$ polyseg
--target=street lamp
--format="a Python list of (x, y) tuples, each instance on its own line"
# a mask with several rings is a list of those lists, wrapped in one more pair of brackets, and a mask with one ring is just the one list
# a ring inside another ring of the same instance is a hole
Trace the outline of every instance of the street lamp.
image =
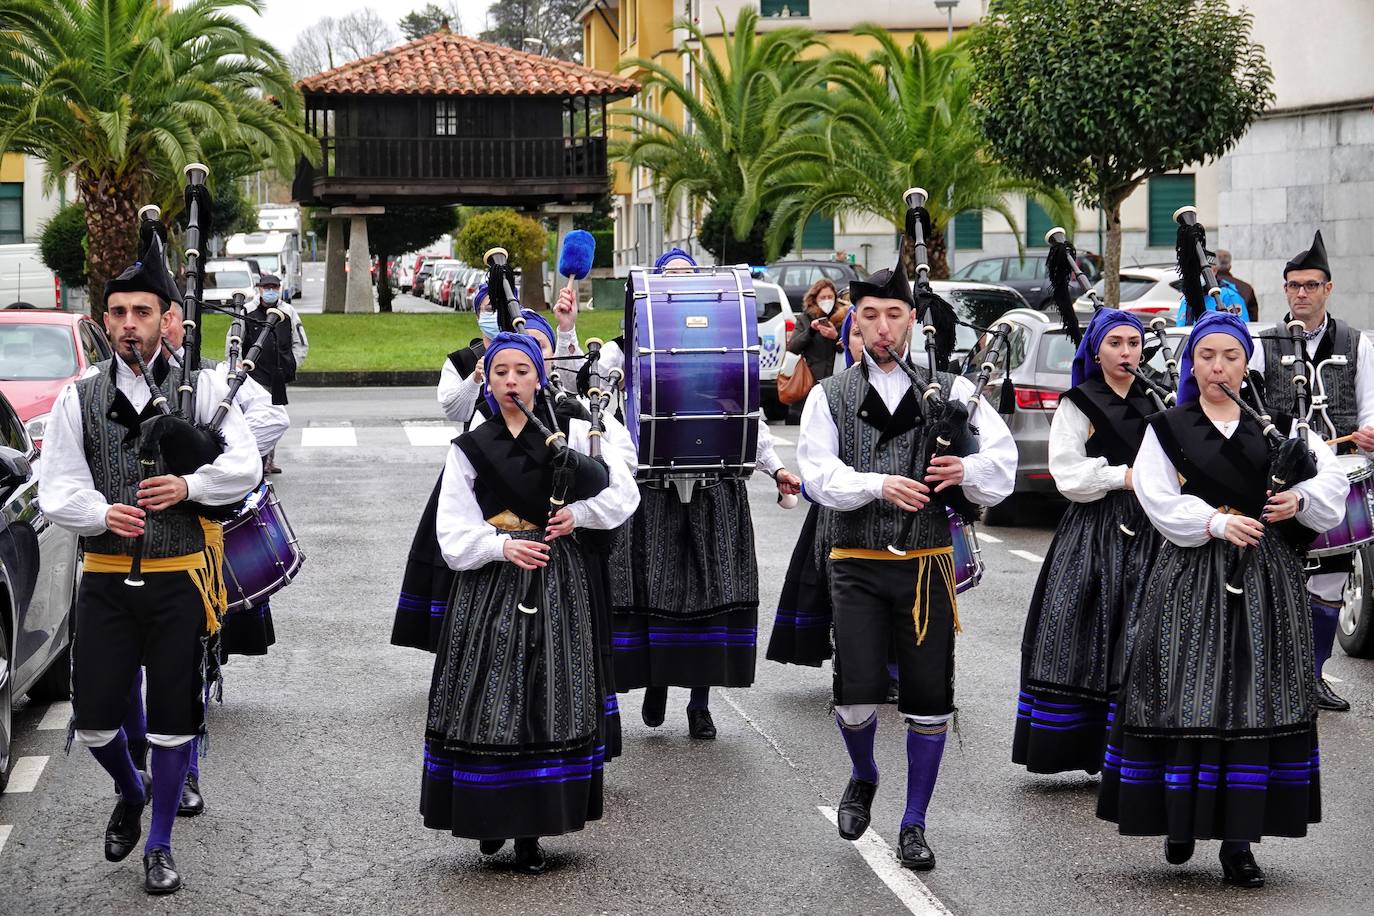
[(947, 38), (952, 42), (953, 32), (953, 13), (955, 8), (958, 7), (960, 0), (934, 0), (934, 4), (937, 9), (947, 12), (948, 22)]
[[(956, 225), (954, 215), (952, 214), (949, 221), (945, 235), (946, 241), (946, 262), (952, 277), (955, 267)], [(934, 0), (934, 4), (937, 10), (943, 10), (947, 15), (947, 43), (952, 43), (953, 37), (953, 14), (955, 9), (959, 4), (960, 0)], [(952, 207), (953, 201), (953, 186), (949, 190), (948, 204)]]

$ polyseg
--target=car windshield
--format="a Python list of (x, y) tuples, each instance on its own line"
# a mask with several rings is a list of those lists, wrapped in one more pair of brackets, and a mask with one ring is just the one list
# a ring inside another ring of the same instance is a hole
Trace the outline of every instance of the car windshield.
[(225, 270), (221, 271), (208, 271), (205, 275), (204, 289), (240, 289), (250, 287), (252, 283), (250, 275), (247, 271), (237, 270)]
[(1062, 330), (1046, 332), (1041, 341), (1038, 358), (1038, 371), (1053, 373), (1070, 374), (1076, 349), (1072, 341)]
[[(1024, 307), (1024, 301), (1014, 293), (996, 289), (952, 289), (946, 294), (949, 300), (963, 320), (985, 328), (1012, 308)], [(961, 325), (958, 329), (956, 349), (968, 349), (978, 333)]]
[(277, 255), (256, 255), (255, 258), (261, 271), (272, 274), (277, 274), (279, 267), (279, 261)]
[(70, 327), (40, 324), (6, 323), (0, 325), (0, 378), (8, 380), (34, 380), (63, 378), (75, 375), (78, 370), (74, 340)]
[[(1121, 275), (1120, 280), (1120, 301), (1124, 302), (1137, 300), (1141, 298), (1156, 285), (1157, 281), (1151, 278), (1139, 276)], [(1101, 295), (1105, 295), (1105, 277), (1095, 284), (1094, 289)]]

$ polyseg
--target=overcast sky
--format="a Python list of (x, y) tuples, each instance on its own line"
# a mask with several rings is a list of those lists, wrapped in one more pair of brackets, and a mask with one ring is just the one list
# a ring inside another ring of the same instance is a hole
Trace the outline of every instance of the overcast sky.
[[(256, 33), (269, 40), (284, 54), (290, 50), (298, 34), (325, 16), (340, 17), (356, 9), (370, 7), (395, 27), (396, 22), (409, 11), (423, 7), (427, 0), (294, 0), (266, 0), (264, 14), (260, 17), (250, 14), (240, 15)], [(456, 0), (452, 4), (460, 13), (464, 34), (475, 34), (483, 29), (486, 11), (492, 0)], [(448, 0), (441, 0), (436, 4), (442, 7), (450, 6)], [(176, 6), (186, 5), (187, 0), (177, 0)]]

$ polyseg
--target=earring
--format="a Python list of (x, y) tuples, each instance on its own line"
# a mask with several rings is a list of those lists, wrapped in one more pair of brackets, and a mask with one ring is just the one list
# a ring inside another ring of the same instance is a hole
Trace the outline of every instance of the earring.
[(1100, 361), (1100, 356), (1095, 356), (1093, 357), (1094, 363), (1100, 364), (1101, 360)]

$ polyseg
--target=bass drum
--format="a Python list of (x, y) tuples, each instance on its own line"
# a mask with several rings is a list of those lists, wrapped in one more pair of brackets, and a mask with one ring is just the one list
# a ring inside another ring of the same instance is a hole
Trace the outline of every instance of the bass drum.
[(265, 482), (248, 497), (238, 515), (224, 526), (224, 576), (229, 601), (227, 611), (231, 613), (252, 607), (286, 586), (298, 573), (305, 559), (293, 530), (270, 483)]
[(759, 361), (756, 295), (748, 267), (701, 268), (685, 273), (660, 274), (642, 269), (632, 269), (626, 287), (625, 344), (625, 422), (638, 451), (637, 478), (654, 479), (676, 476), (745, 477), (754, 471), (760, 410)]
[(960, 594), (975, 587), (980, 584), (984, 569), (975, 529), (973, 524), (964, 522), (962, 518), (951, 509), (947, 508), (950, 533), (954, 551), (954, 560), (956, 587), (956, 594)]

